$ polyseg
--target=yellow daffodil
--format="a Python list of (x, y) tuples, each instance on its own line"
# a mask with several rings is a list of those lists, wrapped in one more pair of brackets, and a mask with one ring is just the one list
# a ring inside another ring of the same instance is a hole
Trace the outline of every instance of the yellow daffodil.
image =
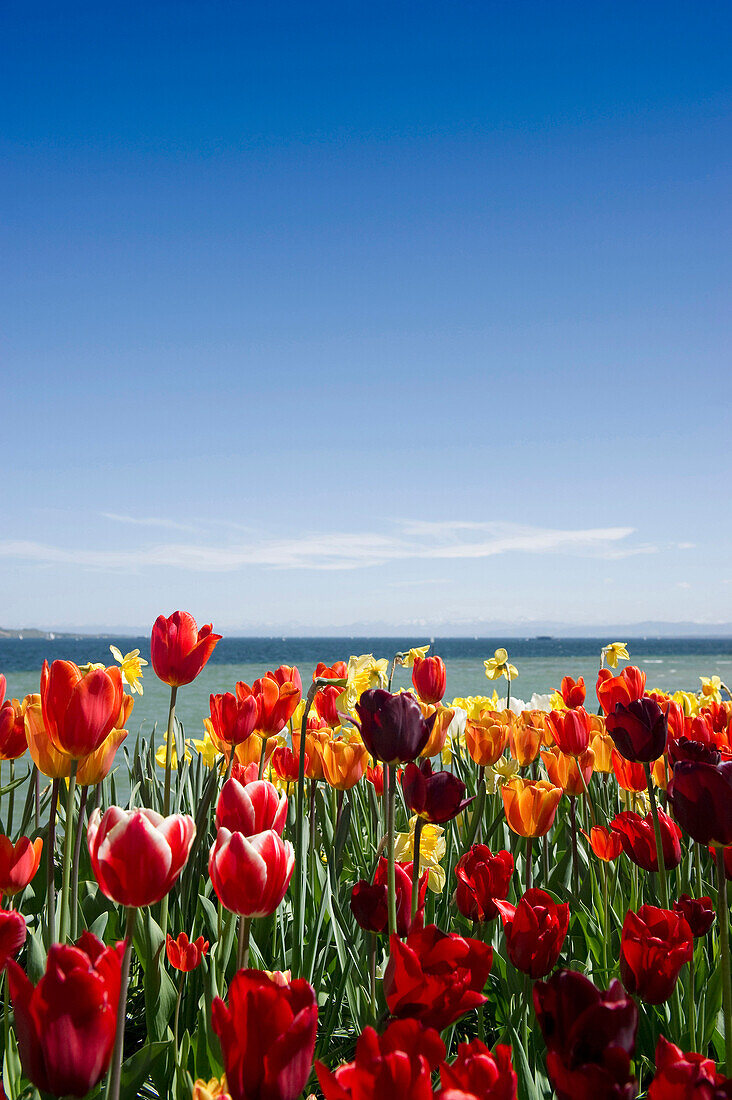
[(560, 691), (554, 690), (550, 697), (550, 706), (552, 710), (562, 711), (567, 709), (567, 707)]
[(510, 682), (518, 676), (518, 669), (508, 661), (508, 651), (504, 648), (499, 648), (494, 652), (494, 657), (484, 662), (485, 673), (489, 680), (496, 680), (503, 676)]
[[(440, 866), (440, 861), (445, 857), (446, 847), (444, 829), (436, 825), (424, 824), (422, 829), (420, 843), (420, 874), (425, 870), (429, 870), (428, 886), (434, 893), (441, 893), (445, 886), (446, 874), (444, 868)], [(398, 833), (395, 837), (395, 859), (400, 862), (414, 861), (414, 831), (417, 818), (415, 814), (409, 821), (410, 833)]]
[(621, 803), (632, 811), (644, 815), (650, 813), (650, 802), (646, 791), (637, 792), (627, 791), (620, 787), (617, 788)]
[(499, 697), (495, 689), (491, 696), (483, 696), (457, 697), (453, 699), (450, 705), (453, 709), (458, 708), (465, 710), (468, 720), (475, 720), (479, 718), (485, 710), (498, 710)]
[(424, 659), (430, 647), (428, 644), (427, 646), (412, 648), (406, 653), (402, 654), (399, 663), (403, 665), (406, 668), (412, 668), (417, 659)]
[(100, 662), (87, 662), (86, 664), (78, 666), (83, 675), (86, 676), (91, 672), (95, 670), (103, 669), (107, 666)]
[(692, 717), (698, 714), (700, 708), (699, 699), (695, 694), (678, 690), (671, 695), (672, 699), (682, 707), (685, 716)]
[(221, 753), (209, 735), (208, 731), (206, 731), (202, 740), (192, 739), (190, 743), (195, 751), (201, 755), (203, 759), (203, 763), (206, 768), (212, 768), (221, 757)]
[[(165, 741), (156, 752), (156, 761), (159, 766), (164, 768), (166, 763), (166, 742)], [(171, 768), (177, 771), (178, 764), (178, 760), (175, 740), (172, 744), (171, 761)], [(185, 762), (190, 762), (192, 758), (188, 742), (186, 740), (184, 758)]]
[(385, 688), (388, 681), (388, 659), (375, 659), (372, 653), (359, 656), (351, 656), (348, 661), (347, 672), (347, 686), (337, 700), (336, 705), (339, 711), (352, 711), (363, 692), (371, 688)]
[(117, 646), (111, 645), (110, 652), (120, 666), (123, 682), (129, 686), (132, 693), (144, 694), (141, 682), (142, 676), (142, 667), (148, 664), (146, 660), (140, 657), (140, 650), (136, 649), (123, 655)]
[(702, 686), (701, 691), (705, 704), (710, 701), (719, 702), (722, 700), (721, 691), (722, 684), (719, 676), (714, 675), (710, 677), (700, 677)]
[(619, 642), (613, 642), (602, 648), (601, 653), (601, 668), (605, 663), (609, 667), (616, 668), (618, 664), (618, 659), (629, 660), (629, 653), (627, 647), (627, 643)]
[(441, 753), (442, 762), (446, 765), (450, 765), (455, 756), (465, 759), (467, 755), (467, 748), (465, 738), (465, 729), (458, 729), (453, 734), (448, 730)]
[(501, 757), (495, 764), (486, 768), (485, 772), (486, 792), (490, 794), (495, 794), (503, 784), (508, 782), (520, 774), (520, 767), (517, 761), (509, 757)]

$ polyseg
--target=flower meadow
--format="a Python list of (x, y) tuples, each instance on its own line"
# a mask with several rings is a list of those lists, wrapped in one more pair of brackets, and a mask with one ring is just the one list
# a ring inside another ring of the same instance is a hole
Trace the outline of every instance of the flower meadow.
[[(446, 665), (426, 647), (393, 654), (351, 656), (317, 670), (306, 684), (295, 666), (282, 666), (212, 696), (200, 738), (189, 737), (175, 717), (179, 693), (201, 676), (221, 636), (183, 611), (155, 620), (149, 659), (112, 648), (110, 666), (56, 660), (39, 670), (39, 693), (4, 701), (5, 679), (0, 675), (0, 892), (0, 959), (4, 989), (2, 1095), (9, 1097), (159, 1097), (246, 1100), (515, 1100), (634, 1100), (710, 1100), (732, 1096), (732, 1006), (727, 879), (732, 876), (732, 700), (718, 677), (703, 679), (697, 693), (656, 691), (619, 641), (601, 649), (595, 684), (565, 676), (551, 697), (522, 702), (514, 692), (520, 672), (504, 648), (485, 658), (486, 695), (445, 701)], [(135, 699), (150, 673), (170, 687), (170, 712), (150, 738), (131, 736)], [(396, 667), (411, 669), (412, 690), (391, 692)]]

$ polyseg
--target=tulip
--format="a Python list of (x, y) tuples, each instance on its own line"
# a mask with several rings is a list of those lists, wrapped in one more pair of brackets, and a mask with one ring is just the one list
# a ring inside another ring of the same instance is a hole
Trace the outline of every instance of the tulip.
[(706, 896), (696, 899), (683, 892), (673, 904), (673, 910), (687, 920), (694, 938), (698, 938), (706, 935), (715, 919), (715, 914), (712, 900), (710, 896)]
[(431, 763), (424, 759), (419, 765), (412, 763), (408, 764), (402, 777), (402, 787), (407, 808), (432, 824), (442, 824), (458, 816), (474, 798), (464, 798), (466, 791), (465, 783), (448, 771), (433, 772)]
[(443, 661), (438, 655), (415, 659), (412, 671), (412, 684), (420, 699), (426, 704), (437, 704), (442, 700), (446, 689), (446, 669)]
[[(630, 859), (644, 870), (654, 872), (659, 871), (654, 823), (650, 812), (642, 819), (638, 813), (625, 811), (616, 815), (611, 824), (611, 829), (619, 835), (623, 850)], [(679, 865), (682, 855), (680, 841), (681, 831), (674, 821), (662, 811), (658, 811), (658, 815), (665, 869), (672, 869)]]
[[(365, 880), (361, 880), (354, 885), (351, 895), (350, 907), (354, 917), (361, 928), (367, 931), (378, 934), (386, 930), (388, 922), (387, 860), (383, 856), (379, 860), (372, 884)], [(412, 862), (395, 862), (395, 872), (397, 919), (397, 934), (402, 937), (406, 936), (412, 923), (411, 903), (413, 867)], [(425, 872), (419, 877), (417, 918), (422, 920), (429, 874)]]
[(525, 837), (535, 837), (545, 835), (551, 828), (562, 793), (562, 789), (545, 780), (531, 781), (517, 777), (502, 785), (501, 791), (507, 823), (513, 832)]
[(604, 731), (604, 722), (602, 729), (594, 732), (590, 741), (590, 747), (594, 753), (595, 761), (594, 767), (596, 772), (607, 774), (611, 774), (613, 770), (612, 759), (612, 754), (614, 750), (614, 746), (611, 736)]
[(356, 708), (360, 721), (359, 726), (362, 738), (370, 754), (382, 762), (392, 764), (409, 762), (419, 756), (427, 742), (436, 718), (436, 713), (425, 720), (415, 697), (409, 692), (394, 694), (381, 689), (369, 689), (362, 694)]
[(438, 704), (434, 707), (420, 702), (420, 708), (425, 719), (430, 718), (434, 712), (435, 718), (429, 738), (419, 754), (423, 758), (430, 758), (442, 754), (446, 743), (449, 729), (455, 717), (455, 710)]
[(249, 837), (272, 828), (281, 837), (287, 820), (288, 804), (287, 796), (277, 791), (273, 784), (263, 780), (257, 780), (244, 784), (231, 777), (224, 783), (219, 796), (216, 809), (216, 828), (225, 828), (232, 832), (240, 832)]
[(657, 1004), (665, 1002), (672, 994), (682, 966), (692, 959), (693, 941), (690, 927), (685, 918), (672, 911), (644, 904), (636, 913), (630, 910), (626, 913), (621, 936), (620, 973), (626, 989), (648, 1003)]
[(367, 766), (366, 776), (367, 780), (373, 785), (375, 794), (380, 797), (383, 795), (384, 787), (384, 769), (382, 765)]
[(546, 722), (553, 735), (555, 744), (561, 752), (576, 757), (583, 755), (588, 750), (591, 731), (591, 720), (589, 715), (583, 707), (579, 706), (574, 709), (563, 711), (552, 711), (547, 717)]
[[(594, 754), (591, 748), (585, 749), (582, 753), (576, 756), (565, 753), (556, 745), (547, 749), (543, 749), (541, 755), (550, 781), (553, 785), (561, 788), (564, 794), (573, 797), (585, 795), (594, 767)], [(569, 711), (568, 714), (576, 714), (576, 711)]]
[(209, 942), (205, 940), (203, 936), (199, 936), (195, 941), (189, 941), (187, 934), (182, 931), (175, 940), (169, 933), (166, 938), (166, 952), (168, 960), (171, 966), (184, 973), (192, 971), (200, 965), (208, 950)]
[(508, 726), (495, 714), (490, 712), (484, 714), (478, 719), (467, 719), (465, 727), (465, 739), (468, 752), (475, 763), (482, 767), (491, 766), (502, 756), (508, 741)]
[(195, 834), (195, 826), (191, 816), (178, 814), (165, 818), (150, 809), (126, 810), (112, 805), (104, 814), (97, 808), (92, 815), (86, 833), (93, 871), (101, 890), (108, 898), (128, 908), (138, 908), (156, 903), (166, 896), (177, 880), (188, 858)]
[(725, 847), (732, 844), (732, 762), (725, 762), (715, 765), (699, 761), (683, 761), (675, 765), (673, 776), (668, 792), (676, 821), (688, 835), (701, 844), (713, 843)]
[(313, 1062), (318, 1012), (315, 993), (308, 981), (297, 979), (283, 986), (260, 971), (245, 968), (235, 975), (229, 987), (227, 1003), (216, 997), (212, 1006), (212, 1026), (221, 1043), (228, 1090), (233, 1100), (296, 1100), (309, 1078)]
[(57, 1096), (84, 1097), (101, 1079), (110, 1063), (115, 1035), (115, 1022), (120, 993), (120, 975), (123, 944), (108, 948), (90, 932), (85, 931), (75, 945), (53, 944), (49, 950), (45, 973), (35, 988), (19, 966), (12, 959), (8, 963), (9, 992), (13, 1005), (20, 1057), (25, 1075), (42, 1091)]
[(313, 704), (319, 717), (325, 721), (330, 728), (337, 729), (341, 724), (341, 719), (338, 709), (338, 701), (342, 694), (342, 689), (333, 685), (329, 685), (317, 692), (313, 700)]
[(313, 683), (317, 679), (342, 679), (346, 678), (348, 671), (348, 667), (345, 661), (337, 661), (331, 666), (326, 666), (323, 662), (319, 662), (316, 667), (313, 674)]
[[(517, 1100), (517, 1076), (512, 1063), (512, 1054), (510, 1046), (498, 1044), (492, 1053), (482, 1040), (476, 1038), (468, 1043), (459, 1043), (456, 1057), (452, 1064), (443, 1063), (440, 1069), (440, 1077), (443, 1090), (457, 1090), (457, 1094), (453, 1093), (454, 1098), (469, 1096), (479, 1097), (483, 1100)], [(444, 1100), (446, 1092), (439, 1094)]]
[(561, 695), (566, 707), (571, 708), (582, 707), (585, 701), (586, 695), (586, 690), (584, 678), (580, 677), (576, 682), (572, 677), (566, 676), (562, 679), (561, 686)]
[(187, 612), (177, 611), (167, 618), (163, 615), (158, 616), (152, 629), (151, 642), (151, 659), (154, 671), (160, 680), (171, 687), (179, 687), (189, 684), (199, 675), (211, 656), (221, 636), (212, 632), (212, 624), (206, 624), (199, 631), (195, 619)]
[(369, 756), (368, 751), (364, 745), (357, 741), (348, 741), (339, 739), (325, 743), (322, 756), (322, 764), (324, 777), (327, 783), (336, 790), (342, 791), (351, 789), (364, 775), (368, 762)]
[(412, 1019), (392, 1021), (381, 1036), (371, 1027), (366, 1027), (357, 1040), (354, 1062), (345, 1064), (332, 1071), (320, 1062), (316, 1063), (317, 1075), (325, 1100), (365, 1100), (372, 1097), (382, 1097), (386, 1100), (398, 1097), (402, 1100), (432, 1100), (431, 1076), (445, 1057), (445, 1046), (437, 1032)]
[(7, 683), (5, 675), (0, 674), (0, 706), (2, 706), (5, 698)]
[(647, 779), (643, 765), (626, 759), (613, 747), (612, 754), (612, 768), (619, 786), (623, 790), (637, 793), (647, 790)]
[(625, 706), (618, 702), (606, 718), (606, 727), (620, 753), (627, 759), (635, 762), (650, 763), (662, 755), (665, 750), (668, 737), (668, 720), (666, 715), (658, 704), (653, 699), (643, 698), (632, 702)]
[(616, 705), (620, 704), (626, 707), (630, 704), (643, 698), (647, 676), (641, 670), (634, 666), (627, 666), (618, 676), (612, 676), (607, 669), (601, 669), (597, 679), (596, 692), (602, 708), (606, 715), (613, 711)]
[[(270, 765), (272, 770), (281, 781), (289, 784), (297, 781), (299, 773), (299, 753), (295, 753), (285, 745), (278, 745), (273, 751)], [(305, 761), (305, 770), (307, 774), (309, 758), (306, 752)]]
[(265, 739), (281, 732), (291, 717), (301, 699), (302, 691), (301, 678), (296, 667), (282, 666), (274, 671), (268, 671), (263, 678), (255, 680), (251, 688), (243, 682), (236, 683), (236, 695), (241, 704), (251, 697), (257, 704), (256, 732)]
[(21, 913), (16, 910), (8, 910), (0, 909), (0, 973), (4, 969), (8, 960), (15, 957), (25, 943), (27, 930), (25, 920)]
[(591, 827), (590, 834), (584, 833), (587, 838), (594, 853), (598, 858), (606, 862), (612, 862), (617, 858), (622, 850), (622, 842), (620, 834), (602, 826)]
[(0, 761), (17, 759), (26, 752), (27, 744), (25, 732), (24, 706), (16, 699), (6, 702), (0, 706)]
[(41, 698), (40, 694), (34, 694), (27, 697), (27, 704), (24, 717), (25, 731), (29, 752), (34, 763), (42, 774), (52, 779), (69, 778), (73, 759), (67, 754), (58, 750), (51, 741), (43, 721)]
[(584, 975), (566, 970), (554, 972), (547, 982), (538, 982), (534, 985), (533, 998), (538, 1023), (547, 1047), (547, 1068), (549, 1079), (559, 1100), (632, 1100), (637, 1094), (637, 1084), (630, 1073), (638, 1025), (638, 1009), (631, 997), (627, 996), (619, 981), (613, 980), (606, 991), (600, 990)]
[(521, 767), (526, 767), (537, 759), (542, 742), (548, 729), (544, 716), (537, 720), (533, 716), (529, 719), (530, 712), (522, 712), (521, 716), (517, 718), (508, 712), (507, 718), (508, 724), (509, 747), (511, 755)]
[(223, 1078), (212, 1078), (207, 1081), (199, 1078), (194, 1083), (191, 1096), (191, 1100), (231, 1100), (231, 1096), (227, 1090), (225, 1075)]
[[(323, 764), (323, 757), (326, 745), (330, 742), (331, 736), (329, 729), (311, 729), (309, 721), (305, 739), (305, 776), (310, 779), (321, 780), (325, 779)], [(299, 756), (301, 737), (300, 732), (294, 731), (292, 737), (293, 750)]]
[[(117, 750), (128, 736), (128, 730), (115, 727), (97, 750), (78, 761), (76, 780), (77, 785), (81, 787), (88, 787), (100, 783), (108, 774), (113, 764)], [(131, 696), (125, 696), (125, 698), (132, 702)]]
[(250, 695), (242, 699), (230, 692), (210, 696), (210, 721), (219, 744), (229, 747), (241, 744), (247, 740), (254, 731), (258, 716), (258, 708), (256, 698)]
[(558, 904), (542, 889), (530, 888), (523, 895), (516, 906), (504, 900), (494, 902), (502, 918), (508, 954), (513, 965), (533, 979), (545, 976), (556, 964), (567, 934), (569, 923), (569, 907), (567, 903)]
[(43, 844), (41, 837), (33, 841), (26, 837), (20, 837), (14, 846), (9, 837), (0, 834), (0, 895), (11, 897), (22, 891), (34, 877), (39, 867)]
[(675, 740), (669, 739), (667, 750), (669, 763), (672, 768), (683, 760), (708, 763), (717, 766), (721, 761), (721, 756), (719, 750), (710, 745), (683, 736)]
[(76, 759), (86, 756), (99, 748), (115, 726), (123, 701), (123, 687), (119, 667), (93, 668), (86, 674), (73, 662), (57, 660), (50, 665), (44, 661), (41, 677), (41, 701), (44, 726), (55, 748)]
[(493, 949), (480, 941), (442, 932), (433, 924), (422, 929), (412, 928), (404, 942), (396, 935), (390, 937), (390, 957), (385, 971), (383, 988), (389, 1010), (393, 1016), (418, 1019), (427, 1027), (433, 1027), (440, 1031), (455, 1021), (466, 1012), (484, 1003), (487, 999), (482, 992), (492, 965)]
[(209, 873), (218, 898), (226, 909), (241, 916), (251, 918), (270, 915), (281, 903), (293, 873), (295, 859), (292, 844), (284, 840), (272, 829), (261, 832), (249, 838), (240, 833), (221, 827), (210, 850)]
[(715, 1090), (716, 1067), (714, 1061), (698, 1053), (683, 1053), (680, 1048), (659, 1035), (655, 1053), (655, 1075), (648, 1089), (648, 1100), (711, 1100), (716, 1095)]
[(494, 919), (498, 914), (495, 899), (506, 899), (514, 868), (514, 857), (507, 851), (503, 850), (493, 855), (486, 845), (476, 844), (461, 856), (455, 868), (457, 880), (456, 902), (458, 910), (470, 920), (484, 922)]

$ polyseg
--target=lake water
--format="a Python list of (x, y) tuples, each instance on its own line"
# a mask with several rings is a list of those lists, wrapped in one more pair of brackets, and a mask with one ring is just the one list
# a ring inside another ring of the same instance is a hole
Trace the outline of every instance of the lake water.
[[(248, 683), (281, 664), (297, 664), (305, 685), (319, 660), (329, 664), (361, 652), (391, 658), (395, 652), (426, 643), (426, 638), (223, 638), (198, 680), (178, 691), (177, 714), (188, 736), (201, 736), (203, 717), (209, 713), (209, 694), (231, 690), (238, 679)], [(534, 692), (543, 693), (559, 686), (562, 675), (584, 676), (590, 693), (597, 674), (600, 648), (615, 638), (515, 639), (496, 638), (476, 639), (434, 639), (430, 651), (444, 658), (448, 674), (446, 698), (491, 693), (496, 686), (501, 694), (506, 682), (489, 683), (484, 674), (483, 663), (500, 646), (505, 646), (519, 673), (511, 694), (527, 701)], [(699, 690), (699, 676), (719, 675), (725, 683), (732, 679), (732, 638), (672, 638), (640, 639), (622, 638), (628, 644), (631, 661), (646, 670), (649, 688)], [(124, 654), (137, 647), (149, 661), (149, 638), (89, 637), (54, 639), (0, 639), (0, 673), (6, 674), (8, 697), (20, 697), (39, 688), (40, 669), (44, 659), (65, 658), (81, 664), (91, 661), (113, 662), (108, 648), (116, 643)], [(170, 689), (158, 682), (149, 664), (143, 673), (144, 696), (135, 696), (135, 707), (128, 727), (132, 736), (141, 727), (148, 734), (154, 723), (165, 726)], [(394, 688), (409, 686), (411, 673), (399, 668), (394, 679)]]

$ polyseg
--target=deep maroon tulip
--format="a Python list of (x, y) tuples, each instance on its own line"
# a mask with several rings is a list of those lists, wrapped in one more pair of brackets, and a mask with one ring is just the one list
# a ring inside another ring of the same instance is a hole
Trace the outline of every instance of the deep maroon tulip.
[(721, 756), (719, 750), (710, 745), (684, 737), (676, 739), (670, 738), (667, 747), (668, 758), (672, 767), (684, 760), (709, 763), (715, 766), (721, 762)]
[(459, 911), (470, 920), (483, 922), (494, 919), (498, 914), (494, 899), (506, 899), (514, 867), (514, 857), (507, 851), (503, 850), (493, 855), (486, 845), (476, 844), (463, 854), (456, 865), (455, 872), (457, 879), (456, 902)]
[(424, 1027), (417, 1020), (393, 1020), (380, 1036), (372, 1027), (366, 1027), (357, 1041), (354, 1062), (344, 1064), (332, 1071), (322, 1063), (316, 1063), (317, 1075), (325, 1100), (364, 1100), (377, 1096), (385, 1100), (432, 1100), (431, 1076), (445, 1057), (445, 1046), (436, 1030)]
[(412, 812), (420, 815), (430, 823), (441, 824), (454, 818), (472, 802), (473, 798), (464, 798), (466, 786), (458, 777), (444, 770), (433, 772), (430, 760), (422, 760), (419, 765), (415, 763), (408, 764), (402, 776), (402, 787), (406, 804)]
[(569, 923), (569, 903), (557, 904), (551, 896), (541, 889), (529, 888), (522, 896), (517, 906), (502, 900), (494, 902), (503, 922), (508, 954), (514, 966), (534, 979), (545, 976), (556, 964), (567, 934)]
[(303, 1089), (312, 1069), (318, 1014), (315, 992), (307, 981), (300, 979), (282, 985), (262, 971), (244, 968), (235, 975), (229, 987), (228, 1002), (215, 998), (212, 1008), (212, 1026), (221, 1043), (228, 1090), (233, 1100), (295, 1100)]
[(644, 904), (636, 913), (630, 910), (626, 913), (621, 936), (620, 975), (626, 989), (648, 1003), (657, 1004), (665, 1002), (672, 994), (682, 967), (692, 959), (693, 941), (690, 926), (684, 917), (675, 912)]
[[(388, 890), (387, 886), (388, 862), (385, 857), (380, 857), (373, 883), (363, 880), (358, 881), (353, 888), (350, 901), (351, 910), (359, 926), (368, 932), (381, 933), (388, 929)], [(411, 909), (413, 864), (409, 862), (395, 862), (395, 878), (397, 917), (397, 934), (402, 937), (406, 936), (412, 923)], [(428, 877), (426, 870), (420, 877), (418, 892), (418, 905), (416, 917), (418, 922), (423, 919)]]
[(208, 661), (221, 636), (212, 632), (212, 624), (205, 625), (199, 630), (193, 616), (186, 612), (178, 611), (167, 617), (161, 614), (154, 623), (151, 636), (151, 659), (154, 671), (160, 680), (172, 687), (187, 685), (198, 676)]
[(58, 1097), (67, 1096), (83, 1097), (100, 1081), (110, 1062), (115, 1038), (117, 1005), (120, 993), (120, 972), (124, 943), (109, 948), (86, 930), (75, 945), (53, 944), (49, 950), (45, 973), (35, 988), (15, 961), (8, 961), (9, 990), (15, 1016), (15, 1028), (24, 1074), (41, 1090)]
[(682, 761), (675, 766), (672, 780), (669, 785), (668, 795), (673, 808), (675, 819), (684, 831), (696, 841), (703, 844), (714, 843), (725, 847), (732, 844), (732, 762), (724, 762), (716, 766), (705, 762)]
[(679, 1047), (660, 1036), (657, 1043), (655, 1055), (655, 1076), (648, 1089), (648, 1100), (713, 1100), (716, 1071), (715, 1062), (699, 1053), (683, 1053)]
[(382, 689), (369, 689), (362, 694), (356, 708), (360, 721), (360, 730), (363, 741), (371, 755), (385, 763), (406, 763), (415, 759), (427, 743), (438, 712), (424, 718), (416, 698), (409, 692), (393, 694)]
[(659, 758), (665, 750), (668, 737), (668, 718), (657, 702), (652, 699), (645, 697), (624, 705), (617, 702), (613, 711), (606, 716), (606, 728), (619, 752), (628, 760), (635, 762), (649, 763)]
[(443, 661), (438, 655), (424, 658), (416, 658), (412, 669), (412, 684), (420, 698), (425, 704), (436, 704), (440, 702), (445, 694), (446, 684), (446, 669)]
[(533, 991), (534, 1004), (538, 1022), (548, 1049), (547, 1058), (548, 1075), (559, 1100), (633, 1100), (637, 1094), (637, 1083), (631, 1075), (630, 1063), (634, 1053), (638, 1021), (638, 1009), (632, 998), (626, 994), (619, 981), (613, 979), (607, 990), (599, 990), (587, 977), (573, 971), (563, 970), (555, 973), (545, 982), (536, 982)]
[(685, 918), (691, 929), (693, 937), (697, 938), (706, 935), (715, 919), (715, 910), (711, 897), (707, 896), (699, 898), (692, 898), (689, 894), (682, 893), (673, 905), (674, 911)]
[(493, 949), (480, 941), (442, 932), (433, 924), (421, 929), (413, 928), (403, 942), (396, 934), (390, 937), (390, 957), (385, 971), (383, 987), (389, 1011), (395, 1016), (419, 1019), (426, 1026), (442, 1030), (466, 1012), (484, 1003), (487, 999), (482, 992), (492, 967)]
[[(459, 1043), (457, 1056), (452, 1064), (443, 1064), (440, 1068), (441, 1083), (445, 1091), (455, 1090), (458, 1096), (478, 1097), (482, 1100), (517, 1100), (517, 1076), (512, 1064), (512, 1054), (510, 1046), (498, 1044), (492, 1053), (482, 1040), (476, 1038), (468, 1043)], [(444, 1091), (437, 1096), (445, 1098)]]
[[(633, 811), (625, 811), (616, 815), (611, 824), (611, 829), (620, 836), (623, 850), (630, 859), (645, 871), (658, 872), (658, 862), (653, 818), (650, 812), (643, 818)], [(681, 831), (674, 821), (663, 811), (659, 809), (658, 816), (664, 860), (665, 870), (671, 870), (679, 865), (682, 855), (680, 841)]]

